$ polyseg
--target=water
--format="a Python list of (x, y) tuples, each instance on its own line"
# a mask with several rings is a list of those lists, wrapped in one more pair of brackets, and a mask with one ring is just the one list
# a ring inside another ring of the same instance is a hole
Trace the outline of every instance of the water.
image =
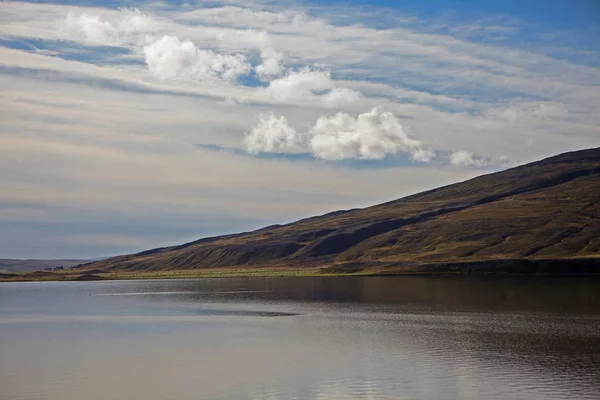
[(568, 279), (487, 279), (408, 277), (351, 277), (343, 278), (241, 278), (148, 281), (0, 283), (0, 400), (81, 400), (296, 399), (600, 399), (600, 281)]

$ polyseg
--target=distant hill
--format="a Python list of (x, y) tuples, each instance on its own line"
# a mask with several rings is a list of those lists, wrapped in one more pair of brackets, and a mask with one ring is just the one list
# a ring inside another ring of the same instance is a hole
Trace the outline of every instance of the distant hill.
[(452, 263), (488, 262), (506, 264), (513, 260), (596, 259), (600, 256), (600, 148), (562, 154), (540, 161), (417, 194), (368, 208), (334, 212), (284, 225), (274, 225), (251, 232), (202, 239), (178, 246), (154, 249), (136, 254), (109, 258), (92, 264), (91, 268), (126, 270), (130, 271), (252, 266), (328, 266), (341, 271), (356, 268), (385, 268), (389, 270), (407, 268), (415, 271), (433, 265)]
[(47, 268), (57, 268), (62, 267), (66, 269), (80, 264), (89, 262), (91, 260), (76, 260), (68, 259), (46, 260), (41, 260), (29, 259), (25, 260), (21, 259), (0, 259), (0, 272), (4, 271), (7, 272), (31, 272), (43, 270)]

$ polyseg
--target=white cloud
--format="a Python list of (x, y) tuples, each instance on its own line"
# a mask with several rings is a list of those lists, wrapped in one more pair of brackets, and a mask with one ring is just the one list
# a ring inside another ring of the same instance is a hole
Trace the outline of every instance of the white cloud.
[(342, 107), (353, 103), (362, 97), (361, 92), (346, 88), (334, 88), (329, 92), (323, 95), (323, 103), (326, 107), (333, 108)]
[(271, 112), (259, 114), (257, 124), (244, 136), (244, 146), (249, 153), (269, 152), (273, 153), (310, 151), (316, 158), (333, 161), (349, 159), (366, 160), (380, 160), (387, 156), (401, 153), (408, 154), (415, 161), (423, 163), (449, 164), (454, 166), (468, 168), (480, 168), (504, 165), (511, 162), (510, 158), (504, 156), (496, 158), (476, 155), (472, 152), (460, 150), (453, 151), (448, 155), (443, 151), (437, 151), (425, 145), (422, 141), (410, 137), (407, 129), (402, 126), (396, 116), (391, 112), (383, 111), (381, 107), (375, 107), (371, 111), (354, 116), (340, 112), (332, 116), (321, 116), (309, 131), (303, 134), (296, 131), (285, 116), (278, 116)]
[(104, 19), (98, 14), (80, 13), (69, 12), (66, 21), (66, 33), (75, 40), (82, 38), (86, 41), (93, 44), (106, 45), (110, 45), (136, 42), (142, 39), (142, 35), (156, 32), (160, 27), (159, 22), (148, 15), (137, 9), (122, 10), (112, 21)]
[(429, 161), (433, 156), (433, 152), (424, 148), (422, 142), (409, 137), (395, 115), (390, 112), (385, 112), (376, 106), (371, 112), (359, 114), (356, 118), (346, 113), (338, 113), (331, 117), (320, 117), (311, 131), (310, 147), (316, 157), (329, 160), (338, 160), (351, 158), (360, 159), (382, 159), (389, 155), (396, 154), (401, 152), (410, 154), (415, 159), (422, 161)]
[(466, 151), (454, 151), (450, 156), (450, 163), (455, 166), (462, 167), (484, 167), (492, 165), (493, 161), (489, 158), (477, 156), (470, 152)]
[(331, 77), (331, 71), (327, 70), (323, 70), (308, 67), (295, 71), (288, 71), (286, 76), (271, 81), (266, 89), (267, 93), (272, 97), (278, 100), (287, 100), (296, 98), (307, 98), (313, 96), (318, 96), (325, 107), (332, 108), (343, 107), (356, 101), (363, 95), (359, 92), (351, 89), (336, 87), (336, 83)]
[(245, 135), (244, 142), (246, 149), (249, 153), (270, 152), (281, 152), (294, 149), (301, 143), (302, 139), (295, 129), (290, 126), (285, 116), (276, 116), (271, 112), (260, 114), (258, 123), (250, 132)]
[(244, 146), (249, 153), (254, 154), (262, 152), (273, 153), (310, 151), (316, 158), (333, 161), (349, 159), (366, 160), (379, 160), (391, 155), (402, 153), (408, 154), (415, 161), (423, 163), (434, 163), (440, 165), (450, 165), (463, 168), (483, 168), (512, 164), (511, 158), (504, 156), (498, 157), (480, 156), (468, 151), (460, 150), (452, 151), (449, 155), (426, 146), (422, 141), (410, 137), (393, 113), (383, 111), (380, 107), (376, 107), (369, 112), (360, 114), (356, 118), (349, 114), (340, 112), (332, 116), (321, 116), (307, 133), (301, 134), (292, 127), (285, 116), (277, 116), (272, 112), (258, 114), (258, 123), (245, 135)]
[(165, 36), (161, 39), (143, 47), (143, 51), (148, 68), (156, 78), (164, 80), (176, 78), (191, 79), (201, 81), (211, 81), (219, 79), (231, 82), (241, 75), (246, 74), (250, 71), (250, 66), (246, 61), (245, 55), (239, 54), (219, 54), (209, 50), (202, 50), (189, 40), (181, 41), (178, 37), (170, 36)]
[[(363, 96), (359, 91), (338, 87), (331, 77), (331, 71), (312, 67), (304, 67), (297, 70), (290, 70), (285, 67), (284, 55), (275, 49), (269, 33), (250, 30), (236, 30), (225, 33), (216, 31), (201, 40), (205, 45), (209, 36), (214, 38), (210, 49), (204, 48), (190, 39), (181, 39), (181, 35), (159, 35), (160, 31), (173, 24), (152, 17), (136, 9), (121, 11), (108, 17), (97, 14), (68, 12), (67, 21), (67, 33), (72, 40), (83, 38), (87, 43), (101, 45), (124, 45), (134, 49), (135, 53), (142, 55), (151, 73), (160, 80), (168, 80), (177, 78), (207, 82), (218, 80), (232, 81), (253, 70), (261, 81), (268, 82), (267, 93), (273, 98), (280, 101), (318, 96), (322, 97), (321, 104), (328, 108), (345, 107)], [(247, 60), (247, 55), (256, 51), (260, 52), (261, 62), (252, 66)], [(224, 47), (237, 50), (227, 52), (215, 49)]]
[(261, 80), (269, 80), (275, 78), (279, 76), (283, 73), (284, 69), (283, 64), (283, 55), (271, 48), (266, 48), (261, 51), (261, 56), (262, 62), (255, 67), (255, 71)]
[(97, 15), (82, 14), (78, 16), (70, 13), (67, 19), (67, 27), (76, 34), (81, 34), (88, 41), (100, 43), (105, 43), (114, 39), (117, 34), (117, 28), (109, 22), (103, 20)]
[(125, 17), (120, 21), (119, 28), (122, 32), (130, 33), (139, 33), (154, 32), (158, 30), (162, 25), (155, 19), (138, 9), (127, 10)]
[(297, 71), (289, 71), (286, 76), (271, 81), (266, 91), (275, 98), (283, 100), (295, 97), (309, 96), (314, 94), (318, 94), (334, 88), (334, 84), (331, 78), (331, 72), (327, 70), (317, 70), (309, 68), (304, 68)]
[(424, 162), (424, 163), (432, 161), (436, 156), (437, 155), (435, 151), (431, 149), (427, 148), (419, 148), (421, 149), (417, 149), (412, 152), (412, 157), (415, 161)]

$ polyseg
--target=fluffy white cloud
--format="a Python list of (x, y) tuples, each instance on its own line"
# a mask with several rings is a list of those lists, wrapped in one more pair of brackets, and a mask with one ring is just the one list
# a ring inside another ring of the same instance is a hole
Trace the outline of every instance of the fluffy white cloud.
[(291, 71), (285, 76), (271, 81), (266, 91), (275, 98), (283, 100), (295, 97), (307, 96), (324, 92), (334, 88), (334, 84), (331, 78), (331, 72), (327, 70), (316, 70), (308, 68), (304, 68), (298, 71)]
[(164, 80), (176, 78), (191, 79), (202, 81), (212, 81), (220, 79), (228, 81), (234, 80), (241, 75), (249, 73), (250, 67), (244, 55), (240, 54), (229, 55), (216, 53), (210, 50), (202, 50), (189, 40), (181, 41), (178, 37), (170, 36), (166, 36), (148, 45), (144, 46), (143, 50), (148, 68), (157, 78)]
[(129, 33), (139, 33), (154, 32), (160, 28), (161, 24), (157, 20), (143, 12), (137, 9), (131, 9), (133, 10), (128, 10), (124, 18), (120, 21), (119, 28), (122, 32)]
[(160, 25), (158, 21), (148, 15), (137, 9), (124, 10), (112, 21), (103, 19), (100, 15), (84, 13), (78, 14), (71, 12), (67, 15), (66, 26), (66, 32), (75, 38), (80, 37), (89, 42), (95, 44), (116, 44), (139, 41), (143, 34), (155, 32), (159, 29)]
[[(357, 100), (363, 95), (355, 90), (337, 87), (331, 76), (331, 71), (307, 67), (291, 71), (284, 66), (284, 55), (275, 49), (268, 33), (251, 31), (234, 32), (227, 35), (220, 33), (214, 37), (216, 48), (226, 44), (231, 45), (237, 43), (241, 48), (228, 52), (205, 49), (188, 39), (182, 40), (179, 35), (160, 35), (160, 31), (168, 25), (136, 9), (131, 9), (112, 14), (108, 17), (95, 14), (69, 12), (66, 23), (68, 36), (74, 39), (81, 38), (91, 44), (108, 45), (128, 45), (144, 57), (147, 67), (156, 78), (163, 80), (179, 78), (204, 82), (218, 80), (233, 81), (242, 75), (250, 73), (252, 69), (260, 80), (268, 83), (267, 92), (272, 98), (282, 101), (318, 95), (321, 99), (321, 104), (329, 108), (343, 107)], [(261, 62), (253, 66), (247, 60), (246, 55), (259, 50)]]
[(316, 157), (329, 160), (338, 160), (350, 158), (361, 159), (383, 159), (388, 155), (402, 152), (410, 154), (415, 159), (422, 161), (429, 161), (434, 155), (433, 151), (425, 149), (422, 142), (409, 137), (396, 117), (393, 113), (383, 111), (377, 107), (367, 113), (359, 114), (356, 118), (346, 113), (338, 113), (331, 117), (320, 117), (311, 131), (310, 147)]
[(424, 163), (432, 162), (462, 167), (473, 167), (480, 168), (508, 164), (511, 160), (505, 156), (498, 158), (480, 156), (468, 151), (457, 150), (448, 155), (428, 147), (421, 141), (410, 137), (405, 129), (393, 113), (384, 111), (378, 106), (368, 112), (354, 116), (341, 112), (331, 116), (321, 116), (307, 133), (299, 133), (293, 128), (285, 116), (277, 116), (272, 112), (259, 114), (257, 124), (245, 135), (244, 146), (249, 153), (270, 152), (309, 151), (317, 158), (334, 161), (347, 159), (372, 160), (382, 159), (389, 155), (404, 153), (410, 155), (413, 160)]
[[(190, 39), (182, 39), (181, 32), (173, 32), (173, 21), (152, 17), (136, 9), (129, 9), (111, 13), (95, 14), (69, 12), (67, 19), (67, 36), (72, 40), (82, 40), (91, 44), (126, 46), (133, 49), (135, 56), (143, 56), (149, 70), (157, 78), (163, 80), (179, 78), (204, 82), (219, 80), (232, 81), (241, 75), (247, 74), (253, 71), (260, 80), (268, 84), (266, 90), (269, 96), (278, 101), (303, 100), (315, 96), (319, 97), (321, 105), (328, 108), (335, 108), (347, 106), (363, 96), (361, 92), (349, 88), (339, 87), (331, 77), (331, 71), (308, 66), (293, 71), (286, 67), (284, 54), (276, 50), (270, 35), (266, 31), (244, 30), (223, 32), (210, 27), (202, 36), (195, 35)], [(260, 52), (260, 63), (252, 65), (247, 61), (247, 55)]]
[(281, 152), (293, 149), (301, 143), (302, 139), (295, 129), (290, 126), (285, 116), (277, 116), (271, 112), (260, 114), (258, 123), (250, 132), (245, 135), (244, 142), (246, 149), (249, 153), (270, 152)]
[(262, 61), (261, 64), (257, 65), (254, 69), (259, 78), (266, 81), (275, 78), (279, 76), (283, 73), (284, 69), (283, 64), (283, 55), (271, 48), (266, 48), (261, 51), (261, 57)]
[(450, 156), (449, 160), (452, 165), (460, 167), (485, 167), (493, 164), (493, 162), (490, 158), (477, 156), (470, 152), (466, 151), (454, 151)]
[(314, 96), (318, 96), (326, 107), (333, 108), (347, 105), (359, 99), (362, 95), (360, 92), (346, 88), (338, 88), (331, 77), (331, 71), (327, 70), (312, 69), (307, 67), (297, 71), (290, 71), (283, 77), (271, 81), (266, 89), (268, 94), (276, 99), (281, 100)]
[(412, 152), (412, 157), (415, 161), (424, 162), (429, 162), (433, 160), (437, 155), (435, 151), (431, 149), (427, 148), (419, 148), (421, 149), (417, 149)]
[(109, 22), (103, 20), (97, 15), (82, 14), (78, 16), (70, 13), (67, 19), (67, 28), (76, 34), (80, 34), (87, 40), (92, 42), (103, 43), (114, 39), (118, 32), (116, 27)]
[(334, 88), (329, 92), (323, 95), (323, 104), (327, 107), (331, 108), (342, 107), (350, 104), (362, 97), (361, 92), (346, 88)]
[(258, 114), (258, 123), (245, 135), (244, 146), (249, 153), (271, 152), (276, 153), (284, 152), (309, 151), (317, 158), (333, 161), (348, 159), (369, 160), (383, 159), (387, 156), (402, 153), (409, 154), (414, 161), (425, 163), (433, 162), (467, 168), (481, 168), (508, 164), (511, 160), (505, 156), (497, 158), (476, 155), (472, 152), (460, 150), (454, 151), (448, 155), (428, 147), (421, 141), (410, 137), (395, 115), (376, 106), (369, 112), (360, 114), (355, 117), (349, 114), (340, 112), (332, 116), (321, 116), (307, 133), (301, 134), (292, 127), (285, 116), (277, 116), (272, 112)]

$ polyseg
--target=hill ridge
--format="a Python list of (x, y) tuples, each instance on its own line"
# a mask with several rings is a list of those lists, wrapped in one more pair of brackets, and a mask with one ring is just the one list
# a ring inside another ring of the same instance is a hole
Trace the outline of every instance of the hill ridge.
[(135, 254), (110, 258), (93, 264), (94, 268), (108, 268), (132, 270), (149, 270), (253, 266), (314, 265), (342, 267), (350, 263), (402, 265), (423, 265), (433, 262), (465, 262), (500, 259), (597, 257), (600, 250), (600, 147), (567, 153), (408, 196), (366, 208), (336, 211), (280, 225), (273, 225), (249, 232), (204, 238), (177, 246), (153, 249)]

